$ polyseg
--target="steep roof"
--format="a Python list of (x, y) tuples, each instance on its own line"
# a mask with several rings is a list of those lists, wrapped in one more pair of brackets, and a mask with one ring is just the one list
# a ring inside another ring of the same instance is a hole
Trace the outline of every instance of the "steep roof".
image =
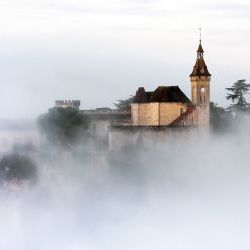
[(200, 76), (198, 77), (204, 76), (208, 77), (211, 76), (211, 75), (208, 70), (208, 69), (204, 60), (204, 51), (201, 44), (201, 40), (197, 51), (197, 57), (195, 65), (194, 65), (192, 73), (191, 72), (190, 77), (195, 76)]
[(150, 97), (152, 92), (146, 92), (144, 88), (145, 87), (139, 87), (134, 98), (133, 102), (138, 103), (145, 103), (149, 102)]
[(192, 73), (191, 72), (190, 76), (204, 76), (208, 77), (212, 75), (210, 74), (203, 58), (197, 58), (195, 65), (194, 65)]
[(142, 87), (138, 88), (134, 99), (134, 103), (141, 103), (160, 102), (174, 102), (187, 103), (191, 103), (191, 102), (186, 95), (182, 92), (178, 86), (159, 86), (155, 91), (151, 92), (146, 92), (144, 88)]
[(200, 42), (197, 52), (203, 53), (204, 51), (202, 47), (201, 42)]

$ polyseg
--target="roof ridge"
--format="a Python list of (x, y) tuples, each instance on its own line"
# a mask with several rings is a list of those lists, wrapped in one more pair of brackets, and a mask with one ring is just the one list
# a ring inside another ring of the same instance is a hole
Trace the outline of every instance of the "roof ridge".
[(154, 91), (150, 92), (146, 92), (144, 88), (139, 88), (136, 93), (135, 98), (135, 103), (141, 103), (160, 102), (171, 102), (188, 103), (192, 103), (189, 99), (183, 92), (178, 85), (174, 86), (158, 86)]

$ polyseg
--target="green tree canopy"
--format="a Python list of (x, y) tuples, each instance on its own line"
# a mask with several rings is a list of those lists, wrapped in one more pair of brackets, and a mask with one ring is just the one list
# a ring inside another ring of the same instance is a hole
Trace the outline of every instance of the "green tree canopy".
[(227, 100), (231, 100), (232, 102), (228, 109), (232, 111), (248, 111), (250, 106), (248, 102), (246, 100), (245, 95), (249, 93), (250, 88), (250, 84), (247, 83), (246, 80), (242, 79), (244, 80), (239, 80), (232, 85), (233, 86), (225, 89), (229, 92), (228, 93), (226, 97)]
[(41, 115), (38, 120), (38, 124), (41, 132), (42, 132), (46, 135), (47, 139), (55, 144), (71, 145), (73, 143), (82, 135), (83, 135), (87, 128), (88, 124), (85, 118), (76, 110), (72, 108), (60, 108), (56, 107), (49, 110), (48, 113)]
[(36, 165), (28, 156), (20, 155), (15, 153), (13, 154), (3, 156), (0, 162), (0, 179), (3, 180), (10, 180), (14, 179), (21, 180), (35, 180), (37, 174), (37, 170)]

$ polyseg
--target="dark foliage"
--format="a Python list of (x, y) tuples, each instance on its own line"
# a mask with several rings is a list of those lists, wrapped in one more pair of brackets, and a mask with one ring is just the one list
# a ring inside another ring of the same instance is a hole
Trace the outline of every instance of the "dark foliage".
[(231, 112), (228, 111), (223, 108), (212, 102), (210, 104), (210, 128), (211, 128), (213, 132), (228, 132), (232, 125), (233, 119)]
[(132, 96), (124, 100), (118, 100), (116, 101), (118, 102), (113, 104), (119, 109), (125, 111), (130, 111), (131, 107), (131, 103), (133, 102), (134, 98), (134, 96)]
[(234, 103), (230, 105), (228, 109), (231, 111), (235, 111), (235, 112), (239, 111), (242, 112), (249, 111), (250, 104), (246, 101), (245, 95), (248, 93), (249, 93), (250, 88), (250, 84), (247, 83), (246, 80), (242, 79), (244, 80), (239, 80), (232, 85), (233, 86), (225, 89), (229, 92), (228, 93), (226, 97), (227, 100), (230, 100)]
[(7, 155), (2, 158), (0, 162), (0, 179), (3, 180), (10, 180), (14, 179), (21, 180), (34, 180), (36, 179), (37, 171), (36, 164), (27, 156), (16, 154), (10, 154), (12, 155)]
[(86, 119), (76, 110), (72, 108), (52, 108), (47, 113), (40, 116), (38, 120), (38, 124), (41, 132), (43, 132), (49, 141), (55, 144), (71, 145), (71, 144), (76, 142), (85, 132), (88, 126)]

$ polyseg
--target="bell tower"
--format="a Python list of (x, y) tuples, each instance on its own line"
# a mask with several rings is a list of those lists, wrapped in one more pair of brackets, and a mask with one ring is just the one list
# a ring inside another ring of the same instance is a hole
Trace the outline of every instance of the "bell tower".
[(204, 60), (204, 51), (202, 47), (201, 38), (200, 39), (200, 40), (197, 52), (197, 57), (195, 65), (194, 65), (192, 73), (190, 74), (191, 86), (192, 104), (196, 107), (197, 113), (197, 125), (200, 127), (208, 127), (209, 125), (209, 116), (210, 95), (210, 87), (211, 75), (208, 70)]

